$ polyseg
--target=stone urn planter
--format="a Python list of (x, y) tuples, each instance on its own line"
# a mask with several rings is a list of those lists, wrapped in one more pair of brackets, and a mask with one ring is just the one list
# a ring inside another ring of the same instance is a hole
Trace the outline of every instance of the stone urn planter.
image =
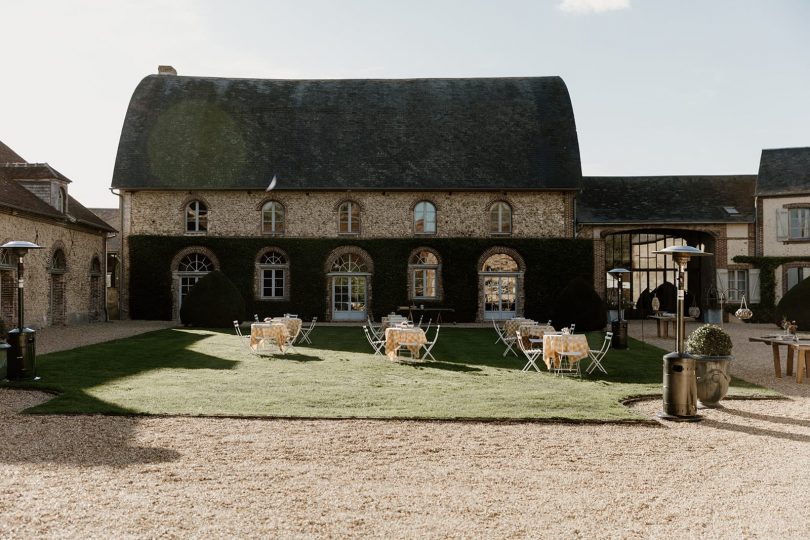
[(720, 401), (727, 393), (730, 381), (729, 366), (734, 357), (731, 356), (732, 342), (729, 335), (719, 326), (711, 324), (707, 324), (698, 328), (690, 334), (685, 347), (687, 352), (695, 358), (695, 370), (697, 382), (697, 396), (699, 405), (710, 408), (718, 407)]

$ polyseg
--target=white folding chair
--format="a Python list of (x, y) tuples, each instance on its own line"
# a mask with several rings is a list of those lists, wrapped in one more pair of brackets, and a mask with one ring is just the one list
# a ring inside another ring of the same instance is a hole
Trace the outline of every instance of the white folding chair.
[(286, 313), (283, 316), (286, 318), (298, 318), (298, 314)]
[(426, 335), (429, 330), (431, 326), (431, 322), (432, 320), (430, 317), (429, 319), (426, 326), (424, 330)]
[(381, 339), (382, 337), (381, 327), (381, 323), (374, 323), (372, 320), (370, 315), (368, 315), (367, 318), (368, 327), (372, 335), (377, 339)]
[(516, 343), (516, 337), (509, 337), (505, 333), (501, 339), (505, 346), (506, 346), (506, 350), (504, 351), (503, 356), (504, 358), (510, 351), (517, 357), (518, 357), (517, 353), (513, 349)]
[(386, 342), (384, 339), (378, 339), (372, 336), (367, 326), (363, 325), (363, 330), (369, 343), (372, 347), (374, 351), (374, 355), (383, 355), (382, 351), (385, 346)]
[[(433, 340), (428, 342), (424, 345), (424, 349), (422, 357), (424, 359), (430, 358), (431, 360), (436, 361), (431, 352), (432, 348), (437, 343), (440, 327), (437, 323)], [(425, 333), (427, 334), (427, 330)]]
[(303, 342), (307, 343), (312, 344), (311, 340), (309, 339), (309, 335), (312, 331), (316, 325), (317, 317), (313, 317), (313, 318), (309, 327), (304, 328), (303, 327), (299, 333), (298, 342), (299, 344)]
[(415, 326), (421, 328), (423, 319), (423, 315), (420, 315), (419, 321), (415, 324)]
[(527, 358), (527, 362), (521, 371), (528, 371), (532, 366), (537, 372), (541, 371), (536, 363), (537, 358), (541, 356), (543, 352), (542, 348), (527, 348), (523, 342), (520, 332), (516, 332), (516, 340), (519, 348)]
[(580, 369), (580, 363), (578, 360), (572, 361), (571, 356), (581, 357), (583, 353), (572, 351), (556, 351), (557, 361), (556, 363), (552, 363), (552, 370), (555, 375), (572, 375), (581, 376)]
[(570, 334), (574, 334), (576, 324), (574, 323), (573, 322), (570, 326), (569, 331)]
[(495, 330), (498, 336), (498, 338), (495, 343), (496, 344), (502, 341), (504, 341), (505, 334), (503, 329), (499, 326), (495, 319), (492, 320), (493, 327)]
[(601, 348), (599, 349), (593, 349), (589, 350), (590, 364), (586, 370), (586, 374), (591, 374), (596, 368), (606, 374), (608, 373), (601, 363), (603, 359), (606, 355), (611, 345), (613, 333), (611, 332), (607, 332)]
[(260, 320), (258, 314), (254, 314), (254, 321), (256, 322), (260, 322)]
[(244, 343), (244, 344), (251, 353), (256, 355), (261, 356), (257, 345), (257, 349), (255, 351), (250, 345), (250, 336), (242, 334), (241, 328), (238, 321), (234, 320), (233, 322), (236, 334), (240, 338), (240, 342)]

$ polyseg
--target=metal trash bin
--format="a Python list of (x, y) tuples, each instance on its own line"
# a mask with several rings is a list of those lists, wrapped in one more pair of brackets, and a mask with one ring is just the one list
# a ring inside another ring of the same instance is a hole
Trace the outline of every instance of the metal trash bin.
[(670, 416), (681, 417), (694, 417), (697, 412), (697, 391), (695, 359), (686, 353), (671, 352), (663, 357), (664, 362), (663, 373), (663, 413)]
[(29, 328), (23, 328), (21, 333), (19, 328), (15, 328), (10, 331), (7, 338), (10, 348), (7, 352), (7, 378), (10, 380), (31, 380), (36, 378), (36, 332)]
[(614, 349), (628, 349), (628, 324), (626, 320), (615, 320), (611, 322), (611, 330), (613, 334), (611, 345)]
[(8, 343), (4, 342), (0, 342), (0, 380), (7, 378), (7, 352), (11, 347)]

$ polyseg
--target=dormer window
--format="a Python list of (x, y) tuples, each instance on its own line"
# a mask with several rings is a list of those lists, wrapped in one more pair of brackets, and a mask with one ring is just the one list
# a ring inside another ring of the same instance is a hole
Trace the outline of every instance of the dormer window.
[(61, 186), (57, 188), (55, 196), (54, 206), (59, 212), (64, 213), (66, 212), (66, 201), (67, 199), (66, 190)]

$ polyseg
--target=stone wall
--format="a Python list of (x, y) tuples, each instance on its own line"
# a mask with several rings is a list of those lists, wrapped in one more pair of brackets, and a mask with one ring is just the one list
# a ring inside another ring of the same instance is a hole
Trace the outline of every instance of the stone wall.
[[(209, 207), (207, 236), (228, 237), (261, 237), (261, 207), (270, 200), (281, 202), (285, 210), (286, 226), (285, 237), (316, 238), (340, 237), (379, 238), (404, 238), (418, 236), (414, 231), (413, 208), (419, 201), (430, 201), (437, 208), (437, 232), (430, 237), (492, 237), (489, 231), (489, 209), (496, 201), (504, 201), (512, 207), (512, 238), (572, 238), (574, 229), (574, 194), (563, 192), (467, 192), (452, 191), (432, 192), (329, 192), (197, 191), (135, 191), (122, 193), (123, 228), (121, 253), (126, 258), (129, 248), (128, 236), (133, 235), (173, 236), (185, 233), (185, 208), (190, 201), (201, 200)], [(361, 207), (361, 225), (359, 235), (338, 235), (338, 206), (349, 199)], [(129, 262), (124, 258), (122, 272), (123, 281), (119, 291), (122, 318), (129, 318)]]
[[(103, 320), (103, 277), (93, 280), (91, 274), (91, 264), (94, 257), (98, 257), (103, 269), (105, 235), (100, 232), (90, 232), (86, 229), (70, 225), (61, 225), (45, 220), (0, 212), (0, 244), (12, 240), (22, 240), (34, 242), (44, 248), (29, 252), (24, 259), (25, 276), (24, 287), (24, 323), (29, 327), (38, 328), (55, 324), (72, 324), (94, 320)], [(0, 314), (5, 320), (8, 327), (15, 326), (17, 321), (16, 261), (11, 259), (11, 265), (0, 267)], [(53, 255), (57, 248), (62, 249), (66, 259), (66, 272), (54, 272), (50, 271)], [(64, 300), (61, 305), (53, 305), (55, 292), (57, 302), (61, 296)], [(12, 321), (7, 316), (13, 313)], [(93, 290), (94, 283), (97, 290)]]
[(337, 209), (342, 201), (352, 200), (361, 206), (360, 238), (413, 237), (413, 207), (421, 200), (431, 201), (437, 209), (437, 237), (489, 237), (488, 209), (495, 201), (505, 201), (512, 206), (512, 237), (540, 238), (572, 236), (573, 195), (559, 192), (377, 192), (285, 192), (209, 191), (191, 192), (179, 191), (138, 191), (125, 194), (130, 211), (125, 213), (130, 234), (176, 235), (185, 233), (184, 209), (190, 200), (203, 200), (208, 205), (208, 234), (214, 236), (261, 236), (261, 207), (269, 200), (279, 201), (286, 210), (286, 236), (318, 238), (339, 236)]

